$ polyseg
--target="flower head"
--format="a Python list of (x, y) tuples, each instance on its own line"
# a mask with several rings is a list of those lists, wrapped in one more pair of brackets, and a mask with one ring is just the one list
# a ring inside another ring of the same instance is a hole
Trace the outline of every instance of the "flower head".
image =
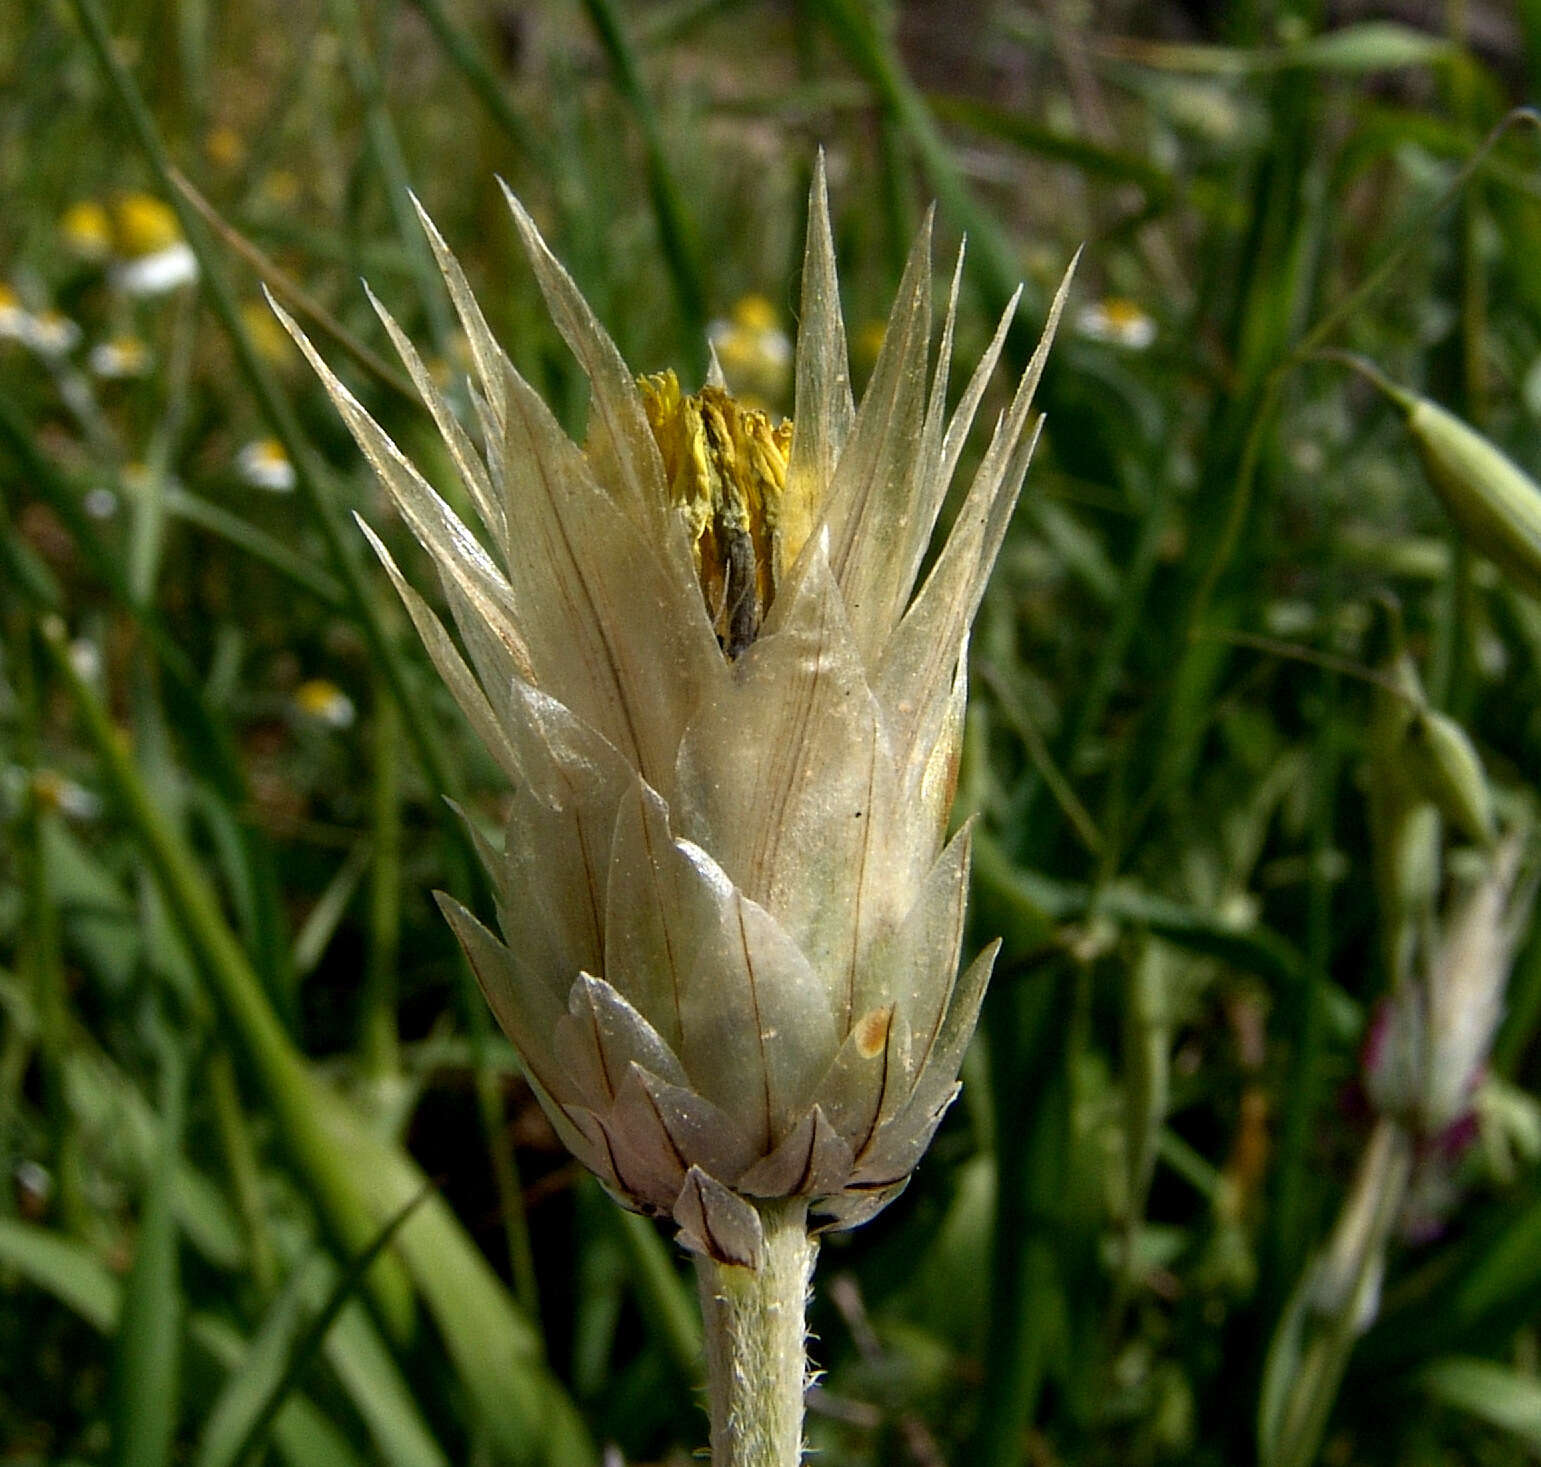
[(0, 339), (27, 341), (31, 330), (31, 318), (14, 289), (0, 281)]
[(58, 358), (69, 354), (80, 343), (81, 331), (77, 323), (57, 310), (51, 308), (35, 313), (31, 318), (27, 341), (37, 353), (45, 357)]
[(86, 199), (77, 201), (66, 209), (59, 222), (60, 233), (67, 247), (80, 259), (90, 263), (99, 263), (111, 255), (113, 242), (111, 221), (104, 206), (95, 200)]
[(112, 217), (112, 239), (118, 261), (110, 275), (117, 288), (129, 295), (145, 297), (162, 295), (198, 279), (197, 258), (183, 237), (174, 211), (161, 200), (143, 193), (130, 193), (115, 200)]
[(1120, 297), (1106, 297), (1082, 308), (1075, 319), (1078, 332), (1088, 338), (1138, 351), (1148, 348), (1156, 338), (1156, 323), (1136, 302)]
[(295, 330), (346, 422), (438, 569), (466, 654), (365, 527), (449, 688), (515, 788), (501, 850), (481, 841), (498, 899), (502, 941), (449, 897), (440, 901), (552, 1121), (570, 1148), (629, 1206), (674, 1218), (687, 1245), (725, 1262), (758, 1264), (764, 1243), (754, 1199), (804, 1196), (834, 1225), (853, 1226), (900, 1191), (950, 1102), (993, 958), (993, 945), (959, 976), (970, 832), (945, 840), (963, 725), (966, 637), (1036, 441), (1030, 406), (1066, 288), (928, 575), (915, 586), (945, 494), (1016, 307), (1014, 299), (952, 416), (944, 405), (961, 259), (933, 368), (929, 224), (915, 244), (863, 403), (853, 402), (821, 165), (813, 191), (790, 425), (735, 402), (719, 380), (687, 395), (670, 373), (638, 382), (516, 199), (508, 199), (553, 318), (591, 383), (588, 439), (575, 445), (493, 339), (459, 267), (425, 215), (423, 220), (472, 348), (483, 449), (479, 454), (400, 328), (376, 307), (436, 421), (488, 534), (488, 549), (462, 524)]
[(124, 334), (99, 342), (90, 351), (88, 363), (94, 373), (105, 378), (114, 379), (138, 378), (147, 374), (152, 364), (148, 347), (137, 337)]
[(356, 710), (352, 701), (337, 685), (326, 679), (314, 678), (303, 682), (294, 692), (294, 706), (302, 716), (330, 728), (341, 730), (351, 727), (356, 717)]
[(261, 438), (246, 443), (237, 453), (235, 463), (238, 474), (249, 485), (276, 493), (288, 493), (294, 489), (296, 482), (295, 470), (281, 443), (274, 438)]
[(792, 344), (781, 327), (775, 307), (763, 295), (747, 295), (736, 301), (728, 319), (712, 321), (708, 329), (709, 340), (726, 377), (738, 389), (778, 400), (789, 384), (792, 361)]

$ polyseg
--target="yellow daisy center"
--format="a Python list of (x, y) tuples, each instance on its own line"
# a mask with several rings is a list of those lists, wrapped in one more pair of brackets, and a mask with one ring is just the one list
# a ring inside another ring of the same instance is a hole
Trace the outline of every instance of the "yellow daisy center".
[(1120, 297), (1107, 297), (1101, 303), (1102, 313), (1110, 325), (1116, 329), (1127, 330), (1138, 328), (1144, 325), (1148, 318), (1144, 310), (1132, 300)]
[(131, 193), (116, 200), (113, 221), (114, 240), (119, 254), (126, 258), (137, 259), (155, 254), (180, 242), (181, 232), (175, 213), (164, 201), (143, 193)]

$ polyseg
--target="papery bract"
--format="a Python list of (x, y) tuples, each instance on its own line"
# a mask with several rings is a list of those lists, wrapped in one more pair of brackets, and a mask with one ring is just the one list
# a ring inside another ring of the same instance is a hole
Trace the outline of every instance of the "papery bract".
[(829, 1224), (846, 1227), (874, 1214), (903, 1187), (952, 1097), (995, 952), (992, 945), (958, 976), (969, 861), (968, 828), (944, 843), (962, 733), (967, 635), (1037, 438), (1030, 405), (1067, 286), (926, 578), (915, 585), (947, 489), (1017, 304), (1014, 298), (952, 415), (944, 406), (962, 256), (932, 366), (930, 221), (912, 250), (880, 355), (859, 410), (852, 398), (821, 161), (811, 200), (791, 435), (734, 406), (718, 384), (689, 399), (667, 378), (639, 384), (516, 199), (509, 202), (552, 315), (592, 386), (587, 442), (575, 446), (494, 340), (456, 263), (426, 216), (423, 221), (471, 346), (482, 451), (459, 423), (400, 328), (375, 304), (444, 439), (489, 538), (485, 549), (295, 330), (350, 429), (438, 569), (460, 646), (366, 528), (443, 679), (514, 788), (502, 850), (481, 844), (497, 896), (501, 940), (450, 897), (440, 902), (552, 1122), (570, 1149), (629, 1206), (674, 1218), (687, 1245), (722, 1262), (758, 1265), (764, 1243), (755, 1199), (806, 1196)]

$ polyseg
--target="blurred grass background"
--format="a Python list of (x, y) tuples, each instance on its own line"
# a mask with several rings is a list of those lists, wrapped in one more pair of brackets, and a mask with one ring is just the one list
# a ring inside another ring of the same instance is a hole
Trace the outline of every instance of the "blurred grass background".
[[(870, 1228), (826, 1242), (816, 1299), (811, 1441), (831, 1464), (1228, 1463), (1254, 1460), (1265, 1356), (1370, 1133), (1357, 1079), (1368, 1016), (1389, 985), (1375, 870), (1373, 686), (1397, 623), (1427, 696), (1471, 735), (1508, 819), (1523, 819), (1541, 762), (1541, 610), (1454, 539), (1394, 412), (1357, 378), (1296, 351), (1312, 328), (1464, 416), (1533, 472), (1541, 462), (1541, 171), (1523, 119), (1465, 175), (1488, 132), (1541, 86), (1541, 5), (871, 3), (867, 0), (296, 0), (50, 0), (0, 9), (0, 1329), (0, 1462), (354, 1464), (684, 1462), (702, 1442), (694, 1293), (666, 1235), (617, 1211), (559, 1150), (427, 895), (476, 892), (474, 866), (440, 794), (494, 814), (500, 781), (436, 684), (348, 516), (357, 510), (419, 567), (350, 441), (260, 299), (263, 280), (350, 364), (354, 388), (453, 501), (464, 499), (358, 285), (365, 276), (456, 393), (467, 360), (405, 192), (414, 189), (460, 256), (517, 364), (581, 433), (584, 394), (519, 254), (494, 175), (524, 198), (635, 368), (701, 377), (709, 332), (734, 387), (790, 412), (788, 353), (813, 152), (826, 148), (856, 374), (870, 367), (906, 247), (933, 197), (943, 243), (969, 236), (958, 360), (975, 357), (1019, 279), (1018, 365), (1070, 252), (1088, 246), (1042, 398), (1050, 424), (979, 623), (960, 812), (981, 813), (971, 941), (1006, 940), (960, 1101), (907, 1194)], [(1541, 941), (1526, 935), (1470, 1143), (1448, 1166), (1433, 1225), (1401, 1238), (1322, 1445), (1331, 1463), (1520, 1463), (1541, 1450), (1541, 1116), (1536, 1107)]]

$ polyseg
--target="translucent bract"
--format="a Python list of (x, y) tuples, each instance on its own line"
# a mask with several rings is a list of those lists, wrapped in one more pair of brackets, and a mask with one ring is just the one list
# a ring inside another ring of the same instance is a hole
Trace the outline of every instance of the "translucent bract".
[[(812, 196), (795, 373), (795, 414), (769, 541), (762, 532), (756, 574), (762, 615), (746, 637), (710, 598), (711, 567), (688, 493), (676, 493), (639, 384), (516, 198), (509, 202), (553, 317), (592, 386), (587, 442), (575, 445), (494, 340), (458, 266), (429, 220), (423, 219), (473, 352), (480, 451), (389, 314), (380, 314), (441, 432), (485, 529), (485, 545), (455, 515), (296, 332), (351, 430), (437, 567), (464, 652), (366, 526), (441, 675), (514, 789), (502, 849), (481, 845), (498, 899), (501, 940), (451, 897), (440, 902), (551, 1120), (568, 1146), (627, 1206), (673, 1218), (686, 1245), (726, 1262), (757, 1265), (763, 1244), (754, 1199), (806, 1195), (829, 1225), (850, 1226), (872, 1215), (901, 1190), (953, 1097), (995, 948), (958, 973), (969, 863), (968, 829), (945, 842), (963, 725), (967, 634), (1033, 452), (1031, 402), (1066, 288), (926, 578), (916, 582), (941, 505), (1017, 304), (1015, 298), (952, 414), (945, 397), (962, 256), (933, 364), (929, 221), (915, 246), (861, 407), (853, 403), (821, 163)], [(745, 444), (771, 442), (757, 421), (740, 427)]]

